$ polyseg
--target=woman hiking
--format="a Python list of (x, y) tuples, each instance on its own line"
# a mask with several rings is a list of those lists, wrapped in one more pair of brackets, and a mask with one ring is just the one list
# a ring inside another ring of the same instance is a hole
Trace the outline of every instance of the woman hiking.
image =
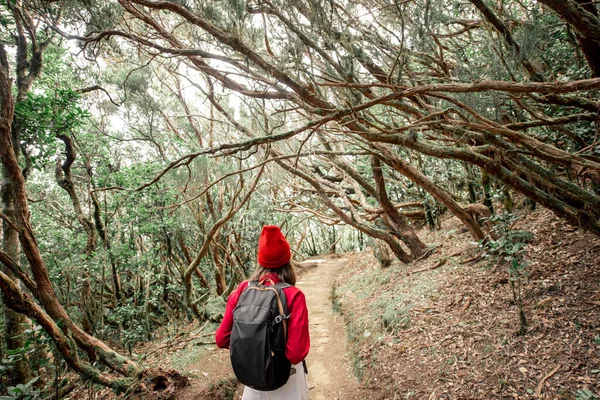
[[(258, 244), (258, 266), (250, 278), (240, 283), (236, 290), (229, 296), (223, 320), (216, 332), (216, 343), (219, 348), (231, 348), (231, 358), (234, 371), (239, 380), (245, 384), (242, 400), (308, 400), (308, 387), (304, 360), (308, 353), (310, 346), (307, 305), (304, 294), (295, 286), (296, 278), (291, 258), (291, 253), (289, 244), (278, 226), (268, 225), (263, 227)], [(254, 387), (253, 382), (262, 382)], [(278, 340), (275, 336), (283, 338)]]

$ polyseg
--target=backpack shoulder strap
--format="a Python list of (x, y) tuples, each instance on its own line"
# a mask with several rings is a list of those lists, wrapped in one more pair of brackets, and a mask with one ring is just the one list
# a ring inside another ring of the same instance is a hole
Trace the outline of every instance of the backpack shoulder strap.
[(281, 288), (291, 287), (291, 285), (285, 282), (281, 281), (275, 284), (276, 287)]
[(279, 295), (281, 301), (283, 305), (284, 313), (284, 318), (287, 319), (289, 318), (289, 313), (287, 301), (287, 298), (284, 291), (282, 290), (285, 288), (291, 287), (291, 285), (287, 283), (283, 282), (279, 282), (274, 285)]
[(270, 285), (275, 286), (275, 284), (273, 280), (269, 278), (265, 278), (259, 281), (256, 281), (258, 285), (266, 286), (265, 283), (270, 283)]
[(288, 337), (287, 330), (288, 326), (287, 325), (287, 321), (290, 317), (290, 315), (287, 304), (287, 298), (283, 290), (284, 288), (292, 286), (284, 282), (279, 282), (274, 285), (275, 290), (278, 304), (280, 311), (281, 322), (283, 323), (284, 337), (286, 342)]

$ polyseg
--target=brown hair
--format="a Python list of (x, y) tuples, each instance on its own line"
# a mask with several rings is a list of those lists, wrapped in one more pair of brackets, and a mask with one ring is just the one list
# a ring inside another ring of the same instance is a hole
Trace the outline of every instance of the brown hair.
[(250, 277), (248, 281), (259, 281), (269, 274), (272, 273), (276, 274), (282, 282), (295, 286), (296, 282), (296, 276), (295, 272), (294, 263), (290, 260), (291, 261), (282, 266), (278, 268), (265, 268), (259, 265)]

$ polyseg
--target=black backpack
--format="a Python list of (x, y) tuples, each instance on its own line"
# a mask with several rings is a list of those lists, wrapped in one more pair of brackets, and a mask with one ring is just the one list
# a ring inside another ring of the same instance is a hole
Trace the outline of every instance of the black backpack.
[[(286, 383), (290, 375), (291, 363), (286, 357), (285, 352), (287, 336), (287, 321), (289, 317), (286, 298), (283, 288), (291, 286), (282, 282), (274, 284), (269, 278), (260, 282), (254, 281), (249, 282), (248, 287), (243, 291), (233, 312), (233, 325), (230, 338), (230, 357), (234, 372), (241, 383), (254, 389), (262, 391), (271, 391), (279, 388)], [(268, 281), (273, 285), (264, 285)]]

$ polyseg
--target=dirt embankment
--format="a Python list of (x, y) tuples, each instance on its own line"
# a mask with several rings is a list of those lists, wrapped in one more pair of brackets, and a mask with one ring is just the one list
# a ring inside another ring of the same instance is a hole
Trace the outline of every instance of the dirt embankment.
[(337, 282), (334, 301), (343, 314), (351, 340), (352, 360), (364, 386), (372, 390), (374, 399), (564, 399), (590, 400), (600, 398), (600, 239), (563, 223), (547, 211), (542, 210), (526, 216), (516, 224), (516, 229), (532, 232), (533, 239), (526, 248), (524, 276), (521, 282), (525, 312), (528, 322), (526, 335), (519, 335), (519, 319), (506, 266), (475, 257), (482, 253), (466, 233), (460, 234), (458, 222), (453, 218), (445, 223), (442, 231), (421, 235), (426, 243), (439, 246), (436, 252), (426, 260), (410, 265), (395, 264), (384, 271), (375, 266), (375, 259), (364, 254), (351, 255)]

